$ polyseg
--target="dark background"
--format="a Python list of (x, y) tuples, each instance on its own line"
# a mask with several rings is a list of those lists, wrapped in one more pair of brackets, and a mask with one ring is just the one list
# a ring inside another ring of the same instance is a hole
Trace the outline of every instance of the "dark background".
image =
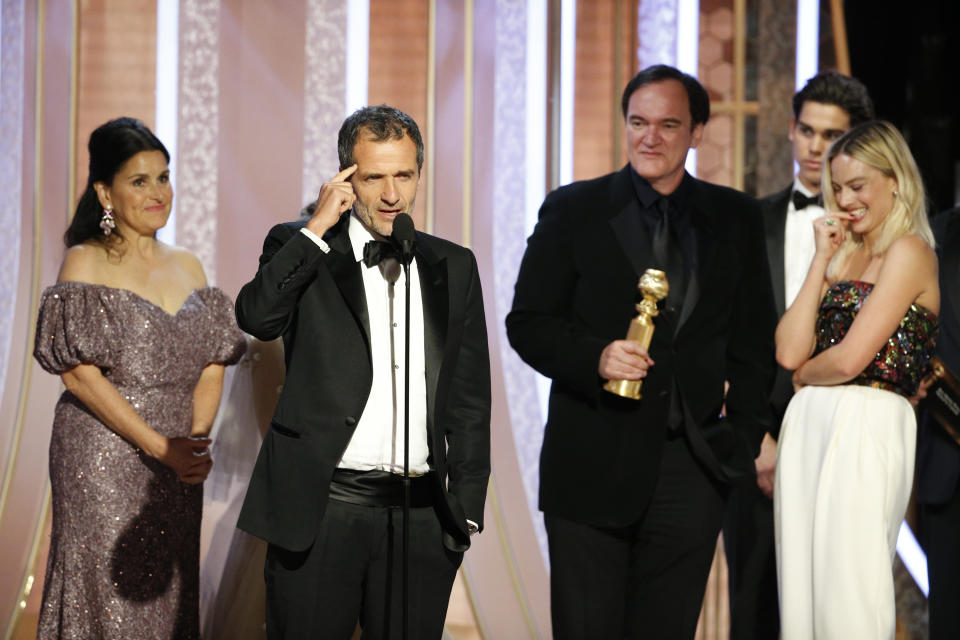
[(922, 174), (930, 202), (930, 212), (934, 214), (957, 206), (957, 175), (960, 164), (960, 90), (960, 49), (957, 44), (960, 34), (960, 0), (915, 0), (908, 2), (893, 2), (889, 0), (846, 0), (844, 6), (852, 74), (866, 84), (874, 101), (878, 118), (891, 121), (902, 131), (910, 146)]

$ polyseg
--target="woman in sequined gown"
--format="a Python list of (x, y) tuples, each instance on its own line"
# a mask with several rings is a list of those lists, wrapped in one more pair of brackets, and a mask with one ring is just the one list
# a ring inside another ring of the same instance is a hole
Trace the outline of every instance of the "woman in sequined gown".
[(154, 236), (169, 216), (172, 197), (166, 148), (141, 122), (124, 117), (102, 125), (90, 135), (90, 177), (65, 238), (68, 249), (56, 284), (43, 291), (34, 356), (47, 371), (61, 375), (66, 388), (56, 407), (49, 458), (53, 511), (53, 525), (37, 638), (114, 639), (198, 639), (198, 570), (202, 483), (211, 468), (207, 435), (218, 408), (225, 365), (237, 361), (246, 346), (225, 293), (207, 286), (200, 262), (186, 251), (160, 243)]
[(912, 487), (916, 429), (914, 411), (907, 398), (914, 394), (934, 346), (940, 304), (936, 261), (919, 172), (901, 135), (887, 122), (870, 122), (850, 130), (832, 145), (824, 162), (823, 185), (827, 215), (815, 221), (816, 252), (802, 290), (777, 327), (777, 361), (794, 372), (794, 385), (799, 389), (789, 405), (781, 431), (775, 481), (774, 510), (783, 639), (894, 639), (895, 611), (892, 566), (896, 540)]

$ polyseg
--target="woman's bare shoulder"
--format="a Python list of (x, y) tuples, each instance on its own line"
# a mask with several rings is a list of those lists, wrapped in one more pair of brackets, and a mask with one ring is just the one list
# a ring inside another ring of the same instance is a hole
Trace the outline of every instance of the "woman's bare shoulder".
[(101, 283), (104, 268), (107, 264), (107, 252), (105, 248), (95, 243), (82, 243), (69, 248), (66, 252), (58, 276), (58, 282), (83, 282), (97, 284)]
[(206, 286), (207, 282), (203, 266), (201, 262), (197, 256), (185, 248), (176, 246), (164, 245), (169, 254), (170, 258), (175, 265), (189, 276), (194, 282), (194, 288), (200, 288)]
[(919, 236), (912, 234), (900, 237), (892, 243), (885, 253), (879, 280), (894, 283), (905, 290), (915, 289), (915, 295), (913, 302), (922, 305), (936, 314), (939, 312), (940, 302), (938, 274), (938, 261), (935, 250)]
[(924, 239), (915, 234), (908, 234), (895, 239), (886, 250), (884, 258), (884, 265), (893, 264), (899, 268), (928, 269), (936, 270), (937, 264), (937, 259), (935, 251)]

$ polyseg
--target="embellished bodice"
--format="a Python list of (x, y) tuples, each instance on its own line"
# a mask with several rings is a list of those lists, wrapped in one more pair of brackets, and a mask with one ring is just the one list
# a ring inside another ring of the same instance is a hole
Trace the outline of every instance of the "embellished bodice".
[[(204, 287), (191, 292), (179, 309), (172, 314), (130, 290), (89, 283), (68, 281), (55, 284), (44, 291), (40, 304), (34, 355), (42, 367), (50, 373), (60, 374), (82, 363), (96, 365), (106, 378), (148, 423), (155, 427), (175, 425), (176, 429), (189, 428), (192, 414), (192, 395), (204, 367), (210, 363), (233, 364), (239, 360), (246, 348), (245, 339), (234, 318), (232, 302), (225, 293), (215, 287)], [(73, 395), (68, 390), (62, 397), (63, 402), (74, 403)]]
[[(886, 389), (908, 397), (914, 394), (933, 354), (938, 330), (937, 316), (920, 305), (912, 304), (897, 328), (866, 368), (851, 383)], [(873, 289), (873, 283), (858, 281), (839, 281), (828, 288), (821, 303), (817, 318), (815, 355), (840, 342), (844, 337), (852, 324), (855, 317)]]

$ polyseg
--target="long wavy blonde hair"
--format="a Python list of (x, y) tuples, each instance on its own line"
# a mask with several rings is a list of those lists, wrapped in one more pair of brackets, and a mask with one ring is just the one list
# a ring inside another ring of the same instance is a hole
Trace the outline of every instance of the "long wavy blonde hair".
[[(910, 234), (917, 234), (933, 248), (934, 237), (928, 220), (926, 198), (923, 183), (915, 161), (904, 138), (893, 125), (885, 121), (870, 121), (852, 128), (833, 143), (827, 153), (822, 172), (821, 185), (826, 211), (839, 210), (833, 189), (832, 161), (840, 155), (847, 155), (877, 170), (896, 181), (898, 194), (894, 199), (893, 207), (880, 225), (878, 239), (872, 249), (874, 255), (882, 254), (897, 238)], [(832, 279), (837, 278), (851, 253), (862, 246), (863, 240), (861, 235), (848, 230), (844, 242), (834, 255), (827, 269), (827, 276)]]

